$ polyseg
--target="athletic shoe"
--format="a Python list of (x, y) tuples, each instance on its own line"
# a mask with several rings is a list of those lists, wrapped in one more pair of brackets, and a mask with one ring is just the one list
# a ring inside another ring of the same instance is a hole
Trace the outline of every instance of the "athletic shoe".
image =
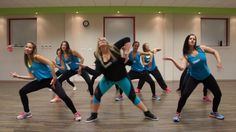
[(145, 111), (147, 112), (144, 112), (145, 118), (151, 120), (155, 121), (159, 120), (156, 116), (149, 111)]
[(172, 91), (171, 90), (168, 86), (165, 90), (165, 93), (168, 94)]
[(224, 115), (220, 114), (217, 112), (211, 112), (209, 115), (209, 117), (215, 118), (220, 120), (224, 120)]
[(97, 113), (93, 113), (92, 111), (91, 116), (84, 122), (93, 122), (97, 120)]
[(74, 120), (77, 121), (81, 121), (82, 118), (80, 113), (78, 112), (77, 111), (74, 115)]
[(136, 88), (135, 91), (135, 93), (141, 93), (141, 90), (138, 88)]
[(33, 117), (32, 116), (31, 112), (22, 112), (15, 118), (19, 120), (25, 119)]
[(153, 96), (152, 95), (152, 100), (155, 100), (160, 101), (161, 99), (161, 97), (157, 95)]
[(74, 91), (77, 89), (75, 85), (73, 88)]
[(114, 101), (122, 101), (123, 100), (123, 96), (121, 95), (120, 95), (114, 99), (116, 100)]
[(176, 123), (180, 122), (180, 117), (181, 119), (180, 114), (176, 114), (173, 118), (173, 122), (177, 122)]
[(204, 96), (203, 98), (203, 102), (211, 102), (211, 100), (208, 96)]
[(50, 99), (50, 103), (56, 103), (61, 101), (61, 99), (57, 96), (55, 96), (51, 101)]

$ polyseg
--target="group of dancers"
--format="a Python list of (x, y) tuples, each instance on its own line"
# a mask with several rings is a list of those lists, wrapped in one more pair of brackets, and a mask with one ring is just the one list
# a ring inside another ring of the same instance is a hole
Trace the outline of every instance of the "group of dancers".
[[(26, 119), (32, 117), (29, 107), (29, 103), (27, 94), (44, 88), (50, 88), (56, 95), (50, 102), (56, 102), (62, 100), (72, 112), (74, 115), (74, 120), (79, 122), (82, 118), (80, 113), (76, 109), (71, 99), (67, 95), (62, 86), (62, 84), (65, 80), (76, 90), (75, 85), (68, 79), (77, 74), (81, 75), (87, 83), (91, 101), (91, 113), (90, 117), (86, 119), (86, 122), (92, 122), (98, 119), (98, 111), (102, 97), (114, 84), (120, 92), (116, 99), (117, 100), (123, 100), (123, 93), (144, 113), (145, 118), (156, 121), (156, 120), (160, 119), (147, 108), (136, 94), (141, 92), (141, 89), (146, 81), (150, 86), (152, 94), (152, 100), (160, 100), (160, 96), (156, 95), (155, 83), (150, 75), (151, 73), (165, 93), (168, 94), (172, 91), (167, 85), (164, 80), (156, 65), (155, 58), (155, 53), (161, 50), (157, 48), (150, 50), (148, 43), (143, 44), (143, 52), (138, 51), (139, 45), (140, 45), (138, 41), (133, 42), (131, 52), (130, 49), (131, 45), (130, 38), (127, 37), (123, 38), (111, 46), (106, 39), (107, 38), (102, 37), (98, 39), (96, 51), (94, 52), (95, 60), (95, 69), (93, 69), (88, 66), (84, 65), (84, 58), (76, 51), (71, 49), (67, 41), (62, 42), (59, 49), (56, 52), (57, 56), (54, 62), (38, 54), (36, 44), (29, 42), (24, 46), (24, 62), (29, 74), (25, 76), (13, 72), (12, 75), (14, 78), (34, 80), (24, 86), (18, 91), (23, 105), (24, 111), (17, 116), (17, 119)], [(163, 60), (170, 61), (180, 70), (185, 70), (182, 75), (179, 88), (180, 96), (177, 109), (176, 114), (173, 118), (174, 122), (180, 122), (180, 114), (188, 98), (199, 83), (203, 83), (205, 91), (208, 89), (214, 94), (212, 111), (208, 116), (218, 119), (223, 120), (224, 116), (218, 113), (218, 108), (222, 95), (219, 87), (216, 81), (212, 75), (207, 65), (205, 53), (210, 53), (214, 55), (217, 61), (217, 67), (222, 68), (220, 57), (217, 51), (209, 47), (201, 45), (197, 47), (197, 37), (193, 34), (189, 34), (184, 41), (182, 65), (178, 63), (171, 57), (164, 57)], [(93, 91), (94, 80), (103, 73), (103, 76)], [(135, 90), (130, 80), (139, 79), (138, 85)], [(131, 66), (131, 70), (127, 73), (126, 69), (126, 65)], [(209, 102), (210, 100), (205, 92), (204, 93), (204, 99), (207, 98)], [(55, 67), (59, 70), (55, 73)], [(92, 77), (90, 78), (89, 73)]]

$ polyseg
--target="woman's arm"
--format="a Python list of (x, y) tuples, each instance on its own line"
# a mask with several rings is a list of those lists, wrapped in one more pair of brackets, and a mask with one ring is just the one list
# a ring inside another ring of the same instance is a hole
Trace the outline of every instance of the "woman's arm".
[(84, 59), (81, 54), (80, 55), (77, 51), (73, 50), (72, 49), (72, 54), (80, 59), (80, 63), (83, 64), (84, 63)]
[(217, 66), (218, 68), (222, 68), (222, 64), (220, 56), (218, 51), (212, 48), (208, 47), (204, 45), (201, 45), (200, 48), (201, 48), (207, 53), (213, 54), (214, 55), (217, 62)]
[(28, 80), (32, 80), (35, 79), (35, 78), (30, 71), (28, 76), (26, 76), (20, 75), (15, 72), (12, 72), (11, 74), (13, 78), (24, 79)]
[(54, 87), (54, 85), (56, 81), (57, 77), (55, 73), (55, 68), (53, 63), (51, 62), (53, 61), (51, 61), (45, 57), (44, 57), (40, 55), (36, 55), (35, 54), (34, 59), (39, 62), (44, 64), (49, 65), (50, 70), (53, 77), (53, 78), (50, 84)]
[(182, 64), (177, 63), (172, 57), (164, 57), (163, 60), (167, 60), (173, 62), (173, 63), (176, 67), (177, 68), (181, 71), (183, 71), (186, 67), (188, 63), (185, 57), (183, 57), (182, 62)]

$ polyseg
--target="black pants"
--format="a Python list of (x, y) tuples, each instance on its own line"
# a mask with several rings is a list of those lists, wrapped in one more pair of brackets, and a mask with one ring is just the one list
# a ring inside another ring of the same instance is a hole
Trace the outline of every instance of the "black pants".
[[(178, 87), (177, 91), (182, 91), (180, 92), (184, 91), (181, 89), (185, 88), (182, 86), (186, 83), (184, 81), (188, 79), (185, 79), (189, 77), (189, 75), (187, 73), (188, 68), (185, 68), (185, 69), (182, 74), (180, 78), (179, 89)], [(208, 90), (206, 86), (204, 84), (203, 92), (203, 96), (207, 96)]]
[(155, 88), (155, 83), (147, 71), (138, 72), (131, 70), (130, 70), (128, 74), (128, 75), (130, 79), (130, 80), (137, 79), (142, 80), (148, 82), (151, 88), (152, 94), (154, 97), (156, 95)]
[[(84, 79), (86, 82), (88, 86), (88, 90), (89, 90), (91, 97), (93, 94), (93, 87), (92, 83), (90, 79), (90, 77), (87, 72), (83, 69), (81, 71), (81, 75)], [(68, 79), (74, 75), (78, 74), (77, 73), (77, 70), (69, 70), (67, 71), (61, 75), (58, 79), (60, 83), (61, 83), (67, 79)]]
[(201, 81), (197, 80), (190, 76), (186, 78), (185, 77), (186, 84), (184, 84), (184, 89), (182, 91), (181, 96), (178, 103), (177, 112), (181, 112), (188, 98), (199, 83), (203, 83), (213, 94), (214, 95), (213, 102), (212, 110), (213, 112), (217, 112), (218, 111), (218, 107), (220, 103), (222, 94), (220, 89), (215, 79), (212, 75), (209, 75), (207, 78)]
[(72, 112), (72, 113), (76, 113), (77, 111), (72, 101), (66, 94), (60, 83), (57, 80), (55, 84), (55, 89), (51, 87), (50, 83), (52, 79), (53, 78), (48, 78), (50, 79), (44, 79), (40, 81), (36, 80), (33, 81), (27, 84), (22, 88), (19, 91), (19, 92), (24, 109), (25, 112), (29, 112), (29, 103), (27, 95), (29, 93), (40, 90), (40, 89), (45, 88), (47, 87), (52, 89), (65, 103), (67, 106)]
[[(149, 73), (153, 75), (156, 80), (161, 88), (164, 90), (166, 90), (167, 86), (160, 72), (157, 67), (153, 70), (152, 71), (148, 71)], [(138, 85), (138, 87), (136, 88), (142, 89), (143, 86), (145, 82), (144, 80), (139, 80)]]
[[(73, 87), (75, 86), (73, 82), (72, 82), (69, 78), (65, 80)], [(58, 77), (63, 74), (58, 70), (56, 73), (56, 76)]]

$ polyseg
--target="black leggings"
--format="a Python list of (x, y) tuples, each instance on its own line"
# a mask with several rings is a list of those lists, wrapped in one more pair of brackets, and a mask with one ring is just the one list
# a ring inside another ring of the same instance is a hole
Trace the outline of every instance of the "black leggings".
[[(86, 82), (88, 86), (88, 90), (89, 90), (91, 97), (93, 94), (93, 86), (89, 76), (87, 72), (83, 69), (81, 71), (81, 76), (83, 77)], [(61, 75), (58, 79), (60, 83), (61, 83), (67, 79), (68, 79), (74, 75), (78, 74), (77, 73), (77, 70), (69, 70), (67, 71)]]
[(218, 107), (220, 103), (222, 94), (220, 89), (214, 77), (210, 74), (207, 78), (201, 81), (197, 80), (190, 76), (186, 78), (185, 77), (186, 84), (184, 84), (184, 89), (182, 91), (181, 96), (178, 103), (177, 112), (180, 113), (186, 102), (188, 98), (199, 83), (203, 83), (213, 94), (214, 96), (212, 110), (213, 112), (217, 112), (218, 111)]
[(29, 103), (27, 95), (29, 93), (40, 90), (40, 89), (45, 88), (47, 87), (52, 89), (65, 103), (67, 106), (72, 112), (72, 113), (76, 113), (77, 111), (72, 101), (66, 94), (60, 83), (57, 80), (55, 84), (55, 89), (51, 87), (50, 83), (52, 79), (53, 78), (48, 78), (50, 79), (44, 79), (40, 81), (36, 80), (33, 81), (27, 84), (22, 88), (19, 91), (19, 92), (24, 109), (25, 112), (29, 112)]
[[(185, 84), (185, 81), (183, 80), (187, 80), (186, 79), (189, 75), (187, 73), (188, 68), (185, 68), (185, 69), (182, 74), (180, 78), (179, 89), (178, 87), (177, 91), (181, 91), (182, 93), (182, 90)], [(204, 84), (203, 91), (203, 96), (207, 96), (208, 90), (206, 86)]]
[[(75, 86), (73, 82), (72, 82), (69, 78), (65, 80), (73, 87)], [(58, 70), (56, 73), (56, 76), (58, 77), (63, 74)]]
[[(167, 86), (160, 72), (157, 67), (153, 70), (152, 71), (148, 71), (149, 73), (153, 75), (156, 80), (161, 88), (164, 90), (166, 90)], [(143, 86), (145, 82), (144, 80), (139, 80), (138, 85), (138, 87), (136, 88), (142, 89)]]
[(152, 94), (154, 96), (156, 96), (155, 87), (155, 83), (147, 71), (138, 72), (131, 70), (130, 70), (128, 74), (128, 75), (130, 79), (130, 80), (137, 79), (142, 80), (148, 82), (151, 88)]

